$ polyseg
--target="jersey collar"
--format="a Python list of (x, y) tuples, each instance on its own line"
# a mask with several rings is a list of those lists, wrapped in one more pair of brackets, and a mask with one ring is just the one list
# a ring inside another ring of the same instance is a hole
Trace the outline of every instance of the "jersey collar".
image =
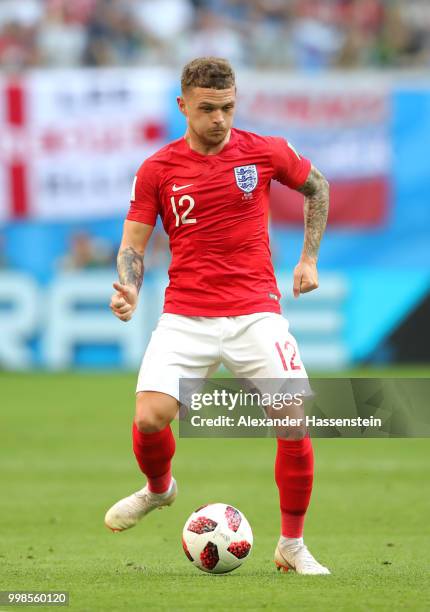
[(235, 143), (237, 134), (235, 128), (231, 128), (230, 138), (228, 142), (219, 153), (215, 154), (204, 154), (197, 151), (191, 149), (184, 136), (183, 142), (188, 154), (192, 156), (197, 159), (207, 159), (205, 160), (215, 159), (224, 156), (225, 153), (231, 150)]

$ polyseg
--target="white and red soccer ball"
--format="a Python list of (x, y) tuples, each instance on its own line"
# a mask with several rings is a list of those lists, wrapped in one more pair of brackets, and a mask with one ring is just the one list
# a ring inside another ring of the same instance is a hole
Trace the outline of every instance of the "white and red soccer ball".
[(253, 538), (252, 530), (245, 516), (237, 509), (230, 505), (219, 503), (214, 503), (198, 508), (187, 520), (184, 527), (182, 540), (184, 551), (189, 560), (198, 568), (203, 571), (217, 574), (230, 572), (240, 566), (248, 558), (252, 548)]

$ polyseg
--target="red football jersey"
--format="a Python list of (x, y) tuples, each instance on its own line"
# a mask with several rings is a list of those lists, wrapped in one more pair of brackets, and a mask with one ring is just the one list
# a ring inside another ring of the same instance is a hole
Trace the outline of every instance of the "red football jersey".
[(173, 141), (146, 160), (138, 171), (134, 184), (131, 204), (127, 219), (155, 226), (157, 215), (160, 215), (169, 240), (172, 257), (169, 273), (170, 282), (165, 295), (164, 312), (192, 316), (232, 316), (263, 312), (280, 312), (279, 293), (271, 260), (268, 232), (268, 218), (270, 183), (273, 178), (292, 188), (298, 188), (306, 181), (312, 164), (303, 158), (282, 137), (267, 137), (232, 128), (230, 140), (217, 155), (205, 155), (191, 149), (184, 138)]

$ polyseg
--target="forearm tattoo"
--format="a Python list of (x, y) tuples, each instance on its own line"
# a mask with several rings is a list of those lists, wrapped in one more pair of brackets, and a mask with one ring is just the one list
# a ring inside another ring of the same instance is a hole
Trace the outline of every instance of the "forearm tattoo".
[(139, 293), (142, 284), (144, 271), (143, 256), (132, 247), (128, 247), (119, 251), (117, 259), (117, 266), (120, 283), (126, 285), (134, 285)]
[(308, 178), (302, 187), (298, 190), (305, 196), (304, 207), (304, 221), (305, 229), (303, 253), (311, 257), (317, 257), (321, 240), (326, 226), (329, 206), (329, 184), (323, 175), (313, 165)]

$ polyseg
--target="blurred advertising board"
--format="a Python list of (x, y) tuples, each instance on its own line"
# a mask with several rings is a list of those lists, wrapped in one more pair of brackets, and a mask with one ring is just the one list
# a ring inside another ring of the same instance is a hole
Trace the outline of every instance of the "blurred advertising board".
[(48, 285), (42, 286), (29, 275), (16, 272), (0, 272), (0, 369), (25, 370), (42, 367), (53, 370), (61, 370), (73, 367), (116, 368), (137, 369), (152, 330), (155, 326), (161, 310), (165, 278), (146, 278), (140, 297), (141, 306), (131, 322), (124, 324), (114, 317), (108, 307), (113, 290), (112, 283), (116, 276), (113, 270), (98, 270), (57, 274)]

